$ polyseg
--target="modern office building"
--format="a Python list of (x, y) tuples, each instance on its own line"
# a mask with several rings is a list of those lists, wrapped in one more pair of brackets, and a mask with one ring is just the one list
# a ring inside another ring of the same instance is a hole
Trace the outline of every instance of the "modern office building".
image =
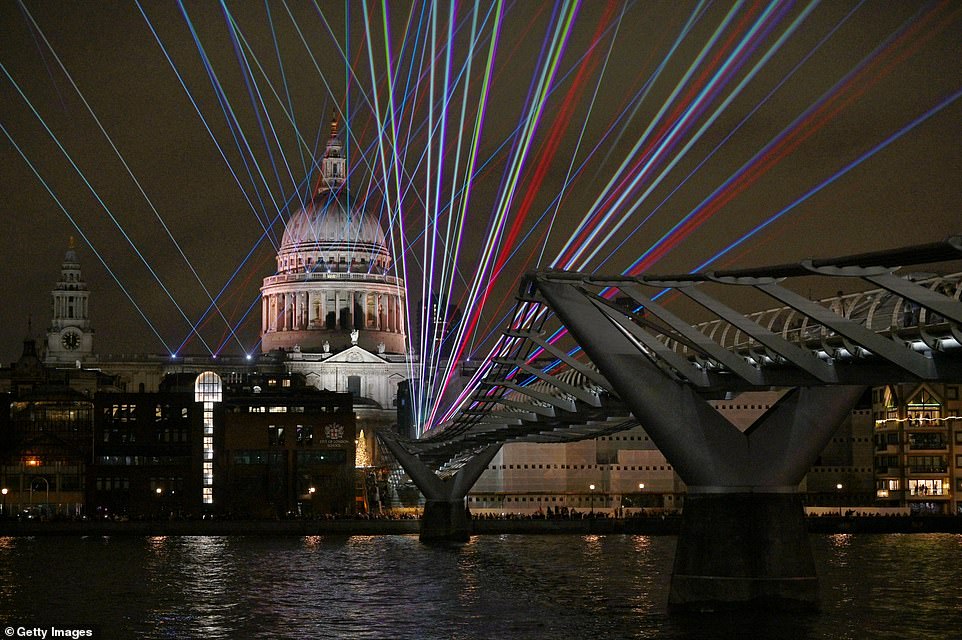
[(294, 515), (348, 514), (354, 507), (355, 430), (351, 394), (320, 391), (306, 386), (298, 375), (254, 375), (226, 382), (210, 371), (196, 375), (169, 375), (159, 392), (121, 392), (97, 394), (94, 404), (94, 461), (87, 466), (87, 513), (98, 517), (155, 518), (222, 516), (284, 518)]
[(248, 394), (226, 394), (217, 414), (223, 436), (219, 441), (215, 477), (220, 477), (222, 506), (232, 516), (281, 518), (295, 515), (303, 516), (327, 514), (344, 515), (354, 513), (355, 505), (357, 436), (351, 394), (325, 391), (303, 386), (292, 388), (283, 384), (299, 380), (299, 376), (268, 378), (259, 392)]
[(86, 492), (87, 515), (93, 517), (123, 517), (135, 519), (149, 518), (196, 517), (202, 515), (201, 484), (202, 412), (192, 393), (185, 392), (162, 392), (142, 393), (114, 392), (96, 394), (94, 401), (94, 447), (92, 461), (87, 467)]

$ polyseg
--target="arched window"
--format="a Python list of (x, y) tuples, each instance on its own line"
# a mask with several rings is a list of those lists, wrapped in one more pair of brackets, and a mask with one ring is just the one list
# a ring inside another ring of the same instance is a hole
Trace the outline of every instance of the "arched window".
[(221, 402), (223, 385), (219, 375), (211, 371), (207, 371), (202, 373), (196, 378), (194, 388), (196, 402)]

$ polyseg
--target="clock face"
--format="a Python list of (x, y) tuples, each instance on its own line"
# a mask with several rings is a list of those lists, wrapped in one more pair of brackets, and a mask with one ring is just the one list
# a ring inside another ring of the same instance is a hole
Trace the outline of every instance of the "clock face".
[(77, 349), (80, 345), (80, 337), (77, 333), (69, 332), (64, 334), (63, 334), (61, 342), (64, 348), (69, 350), (73, 350)]

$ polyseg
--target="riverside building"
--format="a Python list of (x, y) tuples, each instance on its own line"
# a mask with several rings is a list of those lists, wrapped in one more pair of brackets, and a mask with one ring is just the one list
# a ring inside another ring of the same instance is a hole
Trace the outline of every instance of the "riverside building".
[(890, 385), (873, 389), (874, 443), (876, 498), (880, 504), (907, 507), (914, 513), (962, 515), (962, 403), (959, 384), (926, 384)]

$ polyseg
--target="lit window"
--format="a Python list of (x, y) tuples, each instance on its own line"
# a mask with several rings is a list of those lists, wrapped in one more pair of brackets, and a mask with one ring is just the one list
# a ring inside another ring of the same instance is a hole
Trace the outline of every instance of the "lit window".
[(223, 386), (221, 378), (214, 372), (207, 371), (199, 375), (195, 382), (195, 402), (203, 402), (203, 426), (204, 430), (203, 451), (203, 459), (202, 498), (204, 504), (212, 504), (214, 479), (213, 468), (214, 446), (213, 442), (214, 420), (214, 402), (222, 402)]

